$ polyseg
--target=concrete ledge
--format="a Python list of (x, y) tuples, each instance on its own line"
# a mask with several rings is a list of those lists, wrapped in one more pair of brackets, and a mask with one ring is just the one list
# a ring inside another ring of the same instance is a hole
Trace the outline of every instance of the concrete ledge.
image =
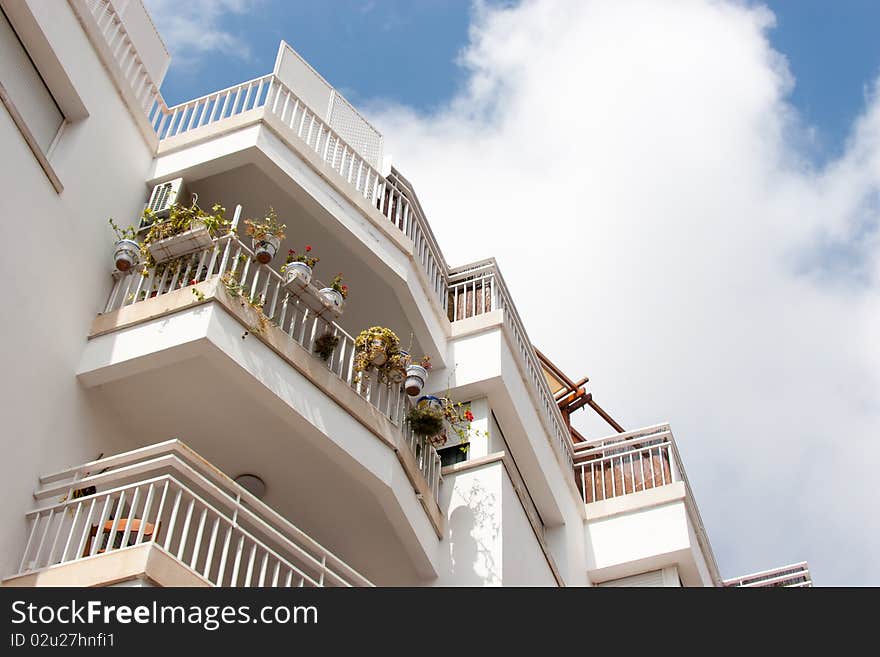
[(66, 563), (54, 565), (34, 572), (8, 578), (1, 583), (5, 587), (102, 587), (137, 578), (145, 578), (159, 587), (212, 587), (211, 583), (154, 543), (145, 543)]
[(686, 497), (686, 490), (684, 482), (673, 482), (673, 483), (601, 501), (585, 504), (587, 522), (596, 521), (679, 501), (684, 501)]
[(502, 328), (504, 320), (504, 311), (499, 308), (490, 312), (456, 321), (451, 323), (452, 330), (451, 337), (453, 340), (467, 336), (475, 335), (489, 330)]

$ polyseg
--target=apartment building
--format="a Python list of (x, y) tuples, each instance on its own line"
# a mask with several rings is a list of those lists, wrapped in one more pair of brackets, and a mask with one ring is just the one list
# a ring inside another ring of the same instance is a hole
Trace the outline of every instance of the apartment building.
[[(270, 74), (168, 108), (159, 90), (171, 58), (140, 0), (0, 0), (2, 208), (16, 235), (2, 261), (9, 316), (3, 348), (6, 421), (0, 572), (5, 586), (388, 586), (695, 586), (810, 585), (807, 565), (723, 581), (668, 424), (626, 431), (585, 390), (586, 379), (572, 380), (533, 346), (500, 271), (492, 259), (460, 266), (447, 264), (411, 183), (383, 149), (383, 135), (283, 41)], [(598, 413), (608, 423), (608, 436), (584, 437), (569, 422), (577, 410)], [(154, 231), (172, 218), (190, 220), (194, 202), (201, 212), (180, 231)], [(441, 417), (432, 430), (416, 420), (418, 410)], [(267, 230), (269, 209), (286, 228)], [(411, 368), (428, 355), (430, 371)], [(130, 231), (115, 236), (107, 219)]]

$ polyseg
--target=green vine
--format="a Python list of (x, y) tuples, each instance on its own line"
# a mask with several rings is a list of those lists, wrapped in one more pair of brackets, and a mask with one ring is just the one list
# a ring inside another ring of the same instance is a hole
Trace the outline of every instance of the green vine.
[(249, 333), (264, 335), (266, 331), (273, 322), (264, 314), (263, 309), (265, 301), (262, 295), (257, 294), (252, 297), (245, 293), (244, 286), (238, 279), (238, 273), (235, 269), (222, 275), (220, 280), (226, 291), (231, 297), (240, 299), (241, 306), (249, 305), (256, 311), (257, 319), (257, 324), (250, 326), (242, 335), (242, 339), (246, 338)]

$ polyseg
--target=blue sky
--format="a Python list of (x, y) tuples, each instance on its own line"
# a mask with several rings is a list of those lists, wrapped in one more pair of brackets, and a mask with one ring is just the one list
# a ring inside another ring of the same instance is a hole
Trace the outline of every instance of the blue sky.
[[(280, 0), (256, 0), (255, 9), (239, 13), (230, 11), (218, 16), (218, 26), (247, 45), (249, 51), (244, 58), (237, 47), (225, 48), (193, 59), (183, 52), (175, 59), (162, 89), (169, 106), (271, 71), (279, 40), (287, 40), (326, 78), (356, 104), (369, 99), (389, 99), (427, 112), (448, 100), (464, 79), (464, 72), (457, 63), (457, 54), (467, 42), (471, 5), (470, 0), (337, 0), (321, 3)], [(796, 83), (790, 99), (805, 122), (815, 128), (814, 156), (821, 162), (840, 153), (853, 119), (865, 106), (865, 85), (880, 74), (880, 42), (876, 32), (880, 22), (880, 3), (875, 0), (769, 0), (763, 3), (777, 15), (777, 26), (770, 31), (772, 46), (787, 57)]]

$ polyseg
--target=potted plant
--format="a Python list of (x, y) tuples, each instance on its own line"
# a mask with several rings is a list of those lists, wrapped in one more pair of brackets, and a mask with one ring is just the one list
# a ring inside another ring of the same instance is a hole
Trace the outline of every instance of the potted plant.
[(321, 335), (314, 340), (313, 350), (322, 360), (327, 361), (339, 343), (339, 337), (331, 333), (328, 332)]
[(267, 215), (261, 220), (246, 219), (244, 223), (246, 227), (246, 234), (253, 238), (253, 248), (256, 260), (261, 264), (269, 264), (276, 254), (281, 242), (285, 237), (286, 225), (279, 222), (275, 210), (270, 206)]
[(132, 225), (121, 229), (111, 217), (108, 222), (116, 234), (117, 240), (115, 244), (114, 261), (117, 270), (121, 272), (127, 272), (138, 265), (140, 258), (141, 246), (136, 240), (137, 229)]
[(208, 246), (212, 243), (213, 236), (229, 225), (229, 221), (225, 219), (225, 208), (215, 203), (210, 214), (197, 206), (197, 198), (194, 194), (193, 204), (189, 207), (174, 204), (170, 207), (168, 216), (157, 220), (148, 208), (144, 210), (145, 223), (149, 222), (149, 228), (140, 249), (150, 267)]
[(348, 293), (348, 287), (342, 283), (342, 274), (340, 273), (333, 279), (328, 287), (322, 288), (319, 292), (326, 306), (341, 310)]
[(406, 377), (404, 386), (406, 393), (410, 396), (415, 396), (420, 394), (428, 378), (428, 372), (431, 368), (430, 357), (426, 354), (419, 363), (409, 363), (406, 368), (405, 373)]
[(391, 366), (389, 359), (399, 354), (399, 340), (395, 333), (386, 327), (374, 326), (360, 332), (355, 341), (355, 370), (358, 374), (375, 369), (379, 371), (380, 378), (383, 382), (388, 380), (388, 371)]
[(407, 368), (411, 362), (411, 357), (407, 351), (401, 349), (396, 353), (390, 355), (387, 363), (388, 379), (393, 383), (402, 383), (406, 377)]
[(445, 422), (445, 416), (442, 407), (428, 403), (419, 403), (408, 411), (406, 419), (413, 433), (418, 436), (427, 439), (435, 445), (443, 444), (446, 439), (444, 430)]
[(285, 263), (281, 268), (281, 272), (285, 278), (285, 284), (288, 285), (298, 279), (302, 285), (306, 285), (310, 282), (314, 266), (320, 260), (317, 256), (310, 255), (312, 248), (310, 245), (306, 245), (304, 253), (299, 254), (293, 249), (289, 250)]
[[(417, 435), (424, 438), (434, 446), (443, 445), (447, 439), (445, 427), (450, 427), (459, 437), (462, 442), (468, 441), (471, 431), (471, 424), (474, 418), (469, 406), (463, 403), (454, 401), (448, 397), (424, 396), (419, 399), (414, 407), (407, 412), (407, 419), (413, 432)], [(436, 418), (440, 417), (439, 428)]]

